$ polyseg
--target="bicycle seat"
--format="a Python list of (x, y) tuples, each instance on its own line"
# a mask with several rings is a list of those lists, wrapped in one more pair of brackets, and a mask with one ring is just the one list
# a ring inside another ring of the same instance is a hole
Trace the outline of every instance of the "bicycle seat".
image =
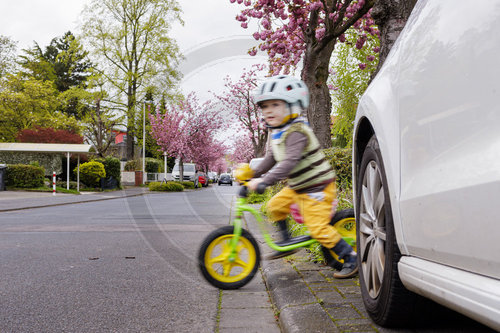
[(282, 241), (276, 243), (277, 245), (282, 246), (286, 246), (295, 244), (307, 241), (313, 238), (310, 237), (312, 236), (307, 235), (303, 235), (301, 236), (295, 237)]

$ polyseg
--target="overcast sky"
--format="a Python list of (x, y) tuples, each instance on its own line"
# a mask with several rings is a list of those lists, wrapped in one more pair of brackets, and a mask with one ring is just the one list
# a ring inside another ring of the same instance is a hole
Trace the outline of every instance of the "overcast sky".
[[(185, 93), (195, 90), (202, 100), (210, 97), (209, 90), (221, 92), (223, 88), (223, 78), (228, 74), (235, 78), (239, 76), (243, 68), (249, 68), (252, 64), (266, 62), (263, 57), (251, 57), (245, 54), (247, 47), (237, 42), (246, 40), (255, 31), (250, 29), (244, 30), (234, 18), (238, 14), (241, 7), (226, 0), (178, 0), (183, 11), (182, 17), (185, 22), (184, 26), (176, 25), (171, 36), (176, 39), (182, 51), (188, 58), (190, 71), (182, 82), (182, 88)], [(42, 48), (48, 45), (53, 38), (62, 36), (68, 29), (78, 35), (78, 22), (80, 14), (88, 0), (0, 0), (0, 12), (2, 16), (0, 23), (0, 34), (8, 36), (18, 42), (18, 50), (33, 46), (33, 41), (37, 42)], [(227, 46), (218, 48), (220, 42), (235, 39), (234, 47), (239, 47), (239, 50), (228, 50)], [(199, 54), (203, 54), (204, 48), (208, 49), (212, 50), (209, 64), (204, 63), (204, 59), (200, 59)], [(196, 59), (188, 56), (191, 54), (196, 54)], [(214, 44), (217, 51), (213, 54)]]

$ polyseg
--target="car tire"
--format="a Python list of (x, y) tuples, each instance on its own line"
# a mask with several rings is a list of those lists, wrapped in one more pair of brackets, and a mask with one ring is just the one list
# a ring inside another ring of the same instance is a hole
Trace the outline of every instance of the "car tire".
[(400, 280), (397, 266), (401, 256), (397, 243), (394, 228), (390, 199), (384, 165), (378, 142), (375, 136), (372, 136), (363, 153), (357, 179), (356, 206), (356, 221), (359, 277), (362, 297), (366, 310), (375, 323), (388, 327), (395, 327), (409, 324), (415, 316), (415, 306), (419, 297), (405, 288)]

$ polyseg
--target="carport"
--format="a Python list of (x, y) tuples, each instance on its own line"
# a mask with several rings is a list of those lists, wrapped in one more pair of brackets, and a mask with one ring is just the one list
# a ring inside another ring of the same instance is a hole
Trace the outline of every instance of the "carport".
[(61, 153), (66, 154), (67, 160), (67, 189), (69, 190), (70, 159), (70, 154), (77, 154), (78, 158), (77, 171), (77, 190), (79, 191), (80, 154), (88, 154), (90, 149), (91, 145), (83, 144), (55, 144), (33, 143), (0, 143), (0, 151), (15, 152), (26, 152), (49, 153)]

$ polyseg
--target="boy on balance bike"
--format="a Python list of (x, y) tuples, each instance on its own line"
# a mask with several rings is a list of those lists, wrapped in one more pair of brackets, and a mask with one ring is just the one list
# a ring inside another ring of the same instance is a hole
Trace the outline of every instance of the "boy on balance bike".
[[(300, 115), (309, 104), (309, 93), (305, 83), (291, 76), (280, 75), (270, 78), (259, 87), (254, 99), (262, 111), (264, 120), (270, 131), (270, 139), (264, 160), (253, 170), (246, 164), (239, 167), (236, 172), (237, 179), (251, 179), (246, 185), (251, 190), (256, 191), (260, 184), (271, 185), (281, 180), (287, 179), (287, 185), (269, 201), (267, 207), (270, 220), (278, 224), (282, 240), (277, 245), (284, 246), (292, 242), (288, 231), (286, 219), (290, 212), (290, 206), (296, 203), (311, 236), (325, 247), (332, 250), (344, 262), (341, 270), (334, 273), (334, 278), (348, 278), (357, 274), (357, 254), (330, 223), (332, 204), (336, 197), (335, 173), (325, 158), (320, 145), (306, 119)], [(284, 252), (276, 251), (266, 259), (274, 259), (290, 255), (298, 250)], [(263, 178), (258, 178), (264, 174)]]

